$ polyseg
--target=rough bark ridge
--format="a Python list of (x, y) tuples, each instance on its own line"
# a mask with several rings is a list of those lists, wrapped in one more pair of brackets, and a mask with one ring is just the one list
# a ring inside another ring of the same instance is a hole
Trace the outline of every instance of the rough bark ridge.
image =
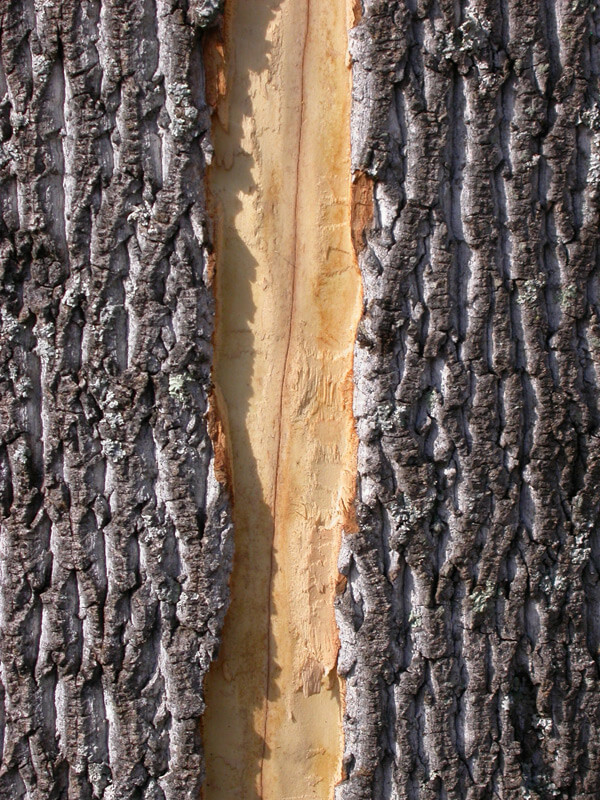
[(355, 350), (356, 412), (359, 437), (359, 533), (346, 536), (339, 565), (349, 584), (337, 607), (343, 642), (338, 668), (347, 679), (345, 782), (337, 789), (338, 800), (354, 798), (597, 798), (600, 794), (600, 686), (598, 681), (600, 632), (599, 437), (600, 300), (598, 271), (600, 144), (598, 5), (584, 0), (436, 0), (363, 0), (363, 18), (351, 35), (354, 80), (353, 167), (374, 179), (375, 218), (360, 259), (364, 285), (364, 312)]
[(203, 709), (202, 680), (214, 651), (228, 595), (227, 580), (232, 546), (227, 494), (207, 429), (213, 313), (203, 181), (209, 119), (205, 105), (201, 56), (202, 28), (213, 21), (219, 2), (166, 0), (4, 1), (0, 6), (0, 232), (2, 338), (0, 376), (1, 443), (0, 732), (0, 796), (7, 798), (148, 798), (197, 798), (203, 770), (197, 723)]

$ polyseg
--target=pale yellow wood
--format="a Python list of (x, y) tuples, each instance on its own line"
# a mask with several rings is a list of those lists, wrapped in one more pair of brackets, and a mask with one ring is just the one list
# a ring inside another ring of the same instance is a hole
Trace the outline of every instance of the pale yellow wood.
[(338, 642), (333, 605), (341, 529), (349, 524), (356, 474), (356, 447), (352, 415), (352, 353), (361, 300), (360, 280), (351, 242), (349, 136), (350, 80), (347, 57), (347, 3), (328, 0), (242, 1), (228, 7), (227, 92), (214, 127), (216, 159), (209, 176), (220, 226), (217, 244), (218, 317), (214, 376), (225, 401), (232, 452), (236, 552), (232, 585), (232, 603), (225, 626), (220, 657), (208, 680), (204, 728), (207, 768), (205, 799), (326, 800), (341, 777), (341, 688), (336, 673)]

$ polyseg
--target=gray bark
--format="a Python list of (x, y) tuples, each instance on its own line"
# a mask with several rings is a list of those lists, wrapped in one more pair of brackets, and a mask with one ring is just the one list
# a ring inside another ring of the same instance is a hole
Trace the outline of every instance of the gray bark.
[(600, 796), (600, 590), (598, 370), (600, 366), (599, 243), (600, 114), (598, 92), (600, 14), (597, 3), (557, 0), (408, 0), (363, 0), (364, 17), (350, 37), (354, 79), (353, 167), (374, 180), (375, 214), (360, 260), (364, 286), (364, 309), (355, 352), (355, 408), (359, 438), (359, 533), (345, 537), (340, 563), (349, 585), (337, 608), (342, 636), (340, 671), (347, 679), (345, 781), (337, 790), (339, 800), (358, 798), (446, 799), (593, 798)]
[[(600, 147), (598, 91), (600, 12), (594, 2), (559, 0), (362, 0), (363, 18), (351, 35), (353, 67), (353, 168), (374, 181), (375, 213), (360, 256), (365, 308), (357, 339), (355, 412), (360, 443), (357, 510), (360, 532), (345, 536), (339, 565), (349, 582), (337, 605), (341, 639), (339, 670), (346, 678), (345, 771), (336, 797), (410, 800), (595, 798), (600, 795), (600, 624), (599, 445), (600, 291), (598, 270)], [(210, 149), (201, 52), (204, 31), (218, 16), (217, 0), (21, 0), (0, 0), (0, 261), (2, 272), (0, 354), (0, 798), (174, 799), (197, 797), (203, 774), (198, 722), (203, 711), (202, 680), (216, 648), (226, 605), (232, 543), (228, 496), (209, 432), (210, 363), (214, 311), (210, 270), (210, 230), (202, 181)]]
[(0, 549), (3, 563), (0, 590), (0, 798), (104, 798), (108, 800), (197, 798), (203, 773), (198, 723), (203, 709), (202, 681), (216, 647), (227, 598), (232, 541), (227, 499), (207, 429), (214, 306), (210, 282), (208, 230), (203, 183), (210, 118), (203, 98), (202, 27), (214, 19), (217, 3), (161, 0), (45, 0), (1, 0), (0, 5), (0, 245), (2, 321), (0, 383)]

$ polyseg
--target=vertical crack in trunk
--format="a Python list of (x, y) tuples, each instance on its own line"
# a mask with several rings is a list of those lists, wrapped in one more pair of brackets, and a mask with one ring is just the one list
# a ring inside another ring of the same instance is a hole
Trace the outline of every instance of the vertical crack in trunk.
[[(236, 550), (232, 580), (232, 604), (226, 620), (220, 655), (207, 680), (204, 728), (207, 768), (205, 798), (332, 798), (334, 785), (341, 777), (342, 736), (340, 685), (335, 669), (339, 644), (333, 609), (341, 531), (351, 525), (356, 471), (356, 447), (352, 411), (352, 353), (361, 300), (360, 280), (351, 241), (349, 125), (350, 99), (346, 7), (323, 0), (248, 0), (228, 5), (225, 26), (226, 93), (218, 100), (213, 127), (215, 158), (208, 177), (217, 223), (217, 319), (215, 381), (224, 399), (232, 448)], [(207, 75), (215, 74), (214, 63), (207, 63)]]

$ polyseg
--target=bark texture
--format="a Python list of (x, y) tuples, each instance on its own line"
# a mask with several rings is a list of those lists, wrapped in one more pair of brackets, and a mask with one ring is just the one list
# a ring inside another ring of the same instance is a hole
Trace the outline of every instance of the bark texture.
[(353, 169), (373, 177), (376, 214), (360, 258), (365, 305), (355, 352), (355, 408), (359, 438), (359, 532), (345, 537), (340, 565), (349, 582), (337, 608), (343, 643), (338, 667), (347, 679), (345, 781), (338, 789), (337, 798), (445, 799), (594, 798), (600, 796), (600, 637), (599, 432), (600, 304), (598, 267), (600, 148), (598, 4), (579, 0), (363, 1), (363, 18), (351, 35), (354, 83)]
[(0, 593), (0, 797), (12, 800), (198, 798), (203, 770), (198, 721), (203, 709), (202, 680), (213, 654), (224, 613), (232, 543), (227, 493), (208, 429), (213, 304), (203, 178), (209, 146), (201, 53), (203, 30), (217, 13), (219, 2), (164, 0), (1, 0), (0, 5), (0, 225), (1, 308), (0, 423), (0, 547), (2, 562)]
[[(337, 800), (590, 800), (600, 795), (600, 437), (599, 433), (600, 307), (599, 239), (600, 235), (600, 9), (586, 0), (361, 0), (362, 18), (350, 36), (353, 65), (353, 168), (363, 187), (372, 180), (375, 214), (360, 257), (365, 303), (355, 351), (355, 411), (359, 439), (358, 532), (345, 535), (339, 565), (348, 582), (336, 608), (342, 641), (338, 670), (346, 678), (345, 781), (337, 788)], [(204, 772), (198, 722), (203, 710), (202, 680), (216, 647), (227, 600), (232, 538), (217, 427), (209, 409), (213, 319), (209, 234), (203, 179), (210, 148), (201, 51), (203, 35), (219, 13), (219, 0), (0, 0), (0, 616), (0, 797), (16, 800), (174, 800), (197, 797)]]

